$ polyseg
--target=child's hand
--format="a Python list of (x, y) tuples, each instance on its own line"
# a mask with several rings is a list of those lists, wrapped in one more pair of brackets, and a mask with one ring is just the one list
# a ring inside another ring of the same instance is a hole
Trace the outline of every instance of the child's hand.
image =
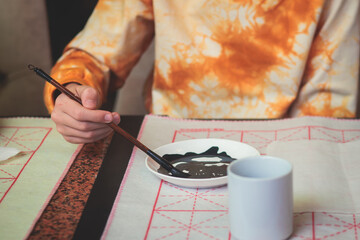
[(76, 84), (68, 84), (66, 87), (77, 96), (81, 98), (83, 106), (68, 97), (64, 94), (60, 94), (56, 99), (54, 109), (51, 115), (52, 120), (55, 122), (58, 132), (69, 142), (74, 143), (87, 143), (96, 141), (102, 139), (112, 132), (112, 129), (103, 123), (113, 122), (117, 125), (120, 121), (120, 117), (118, 113), (105, 111), (101, 110), (97, 110), (99, 101), (99, 95), (96, 90), (88, 86), (83, 86)]

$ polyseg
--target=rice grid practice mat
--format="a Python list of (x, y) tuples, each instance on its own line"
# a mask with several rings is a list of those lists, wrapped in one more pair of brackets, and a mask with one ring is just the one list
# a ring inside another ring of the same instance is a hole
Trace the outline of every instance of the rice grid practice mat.
[[(299, 156), (304, 149), (296, 149), (305, 141), (308, 146), (322, 146), (304, 152), (305, 157), (312, 155), (317, 157), (307, 158), (298, 158), (290, 159), (294, 165), (294, 231), (291, 239), (360, 239), (360, 217), (359, 206), (354, 200), (359, 199), (360, 179), (360, 144), (356, 145), (356, 141), (360, 140), (360, 120), (345, 120), (317, 117), (307, 117), (281, 120), (255, 121), (187, 120), (147, 115), (144, 120), (138, 138), (142, 142), (152, 150), (165, 144), (183, 140), (203, 138), (223, 138), (246, 143), (256, 148), (262, 155), (266, 155), (269, 145), (272, 154), (276, 154), (289, 143), (288, 155), (283, 155), (284, 158), (293, 158), (292, 150)], [(228, 218), (228, 194), (226, 186), (203, 189), (183, 188), (161, 180), (151, 173), (145, 166), (145, 160), (146, 156), (140, 149), (134, 148), (128, 167), (120, 187), (105, 229), (101, 239), (156, 239), (160, 240), (181, 239), (197, 240), (204, 239), (231, 239)], [(315, 182), (315, 187), (310, 186), (304, 189), (303, 181), (309, 177)], [(321, 188), (322, 184), (331, 184), (341, 178), (343, 185), (337, 185)], [(330, 148), (332, 154), (319, 152)], [(338, 198), (334, 197), (340, 192), (346, 194)], [(280, 148), (276, 147), (276, 143), (283, 144)], [(331, 174), (337, 172), (335, 177)], [(301, 169), (300, 175), (297, 169)]]
[(54, 125), (51, 119), (43, 118), (0, 118), (0, 145), (2, 153), (6, 153), (9, 149), (17, 149), (19, 153), (5, 160), (0, 161), (0, 239), (25, 239), (31, 231), (34, 225), (59, 185), (82, 146), (68, 143), (63, 138), (56, 130)]

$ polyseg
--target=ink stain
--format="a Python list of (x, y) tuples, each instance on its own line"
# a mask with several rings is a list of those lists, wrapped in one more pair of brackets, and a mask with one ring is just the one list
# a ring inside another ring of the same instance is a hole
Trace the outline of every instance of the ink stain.
[[(184, 154), (167, 154), (163, 155), (163, 157), (180, 170), (186, 173), (190, 174), (191, 178), (213, 178), (225, 176), (227, 175), (227, 166), (235, 159), (230, 157), (226, 152), (222, 152), (218, 153), (220, 147), (213, 146), (206, 151), (201, 153), (188, 152)], [(162, 174), (171, 175), (168, 171), (161, 167), (156, 171)]]

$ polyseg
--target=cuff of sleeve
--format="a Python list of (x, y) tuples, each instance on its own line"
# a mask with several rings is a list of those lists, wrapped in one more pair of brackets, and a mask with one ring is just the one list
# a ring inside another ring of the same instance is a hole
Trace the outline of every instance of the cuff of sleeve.
[[(87, 54), (76, 51), (67, 55), (56, 64), (52, 70), (51, 74), (52, 78), (53, 78), (61, 84), (73, 83), (77, 83), (82, 85), (86, 85), (92, 87), (97, 90), (100, 95), (100, 99), (104, 102), (105, 100), (107, 81), (105, 77), (104, 73), (101, 68), (97, 66), (97, 64), (93, 62)], [(44, 89), (44, 99), (45, 105), (50, 113), (53, 111), (57, 94), (56, 95), (57, 90), (54, 86), (49, 83), (46, 83)]]
[[(57, 94), (56, 95), (57, 90), (54, 86), (47, 82), (45, 85), (44, 90), (44, 99), (45, 105), (49, 113), (51, 113), (53, 111)], [(93, 82), (82, 79), (63, 79), (62, 81), (58, 81), (60, 84), (65, 85), (69, 83), (77, 83), (77, 84), (90, 86), (94, 88), (98, 91), (100, 95), (100, 99), (103, 99), (104, 97), (101, 90), (94, 84), (93, 83)], [(53, 77), (54, 76), (51, 76), (55, 79), (57, 79)]]

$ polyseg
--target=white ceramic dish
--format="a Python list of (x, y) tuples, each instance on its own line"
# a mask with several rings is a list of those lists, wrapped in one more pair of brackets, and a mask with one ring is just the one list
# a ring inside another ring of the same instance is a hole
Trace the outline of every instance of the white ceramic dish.
[[(253, 147), (247, 144), (231, 140), (221, 139), (210, 138), (206, 139), (195, 139), (176, 142), (164, 145), (159, 148), (152, 150), (161, 156), (165, 154), (184, 154), (188, 152), (203, 153), (211, 147), (215, 146), (219, 147), (219, 152), (225, 151), (229, 156), (236, 159), (240, 159), (246, 157), (253, 156), (257, 156), (261, 154)], [(159, 164), (152, 159), (148, 157), (145, 160), (146, 166), (150, 171), (158, 177), (166, 181), (179, 186), (193, 188), (205, 188), (221, 186), (227, 184), (227, 176), (212, 178), (194, 179), (196, 178), (183, 178), (175, 177), (159, 173), (157, 171), (159, 168)]]

